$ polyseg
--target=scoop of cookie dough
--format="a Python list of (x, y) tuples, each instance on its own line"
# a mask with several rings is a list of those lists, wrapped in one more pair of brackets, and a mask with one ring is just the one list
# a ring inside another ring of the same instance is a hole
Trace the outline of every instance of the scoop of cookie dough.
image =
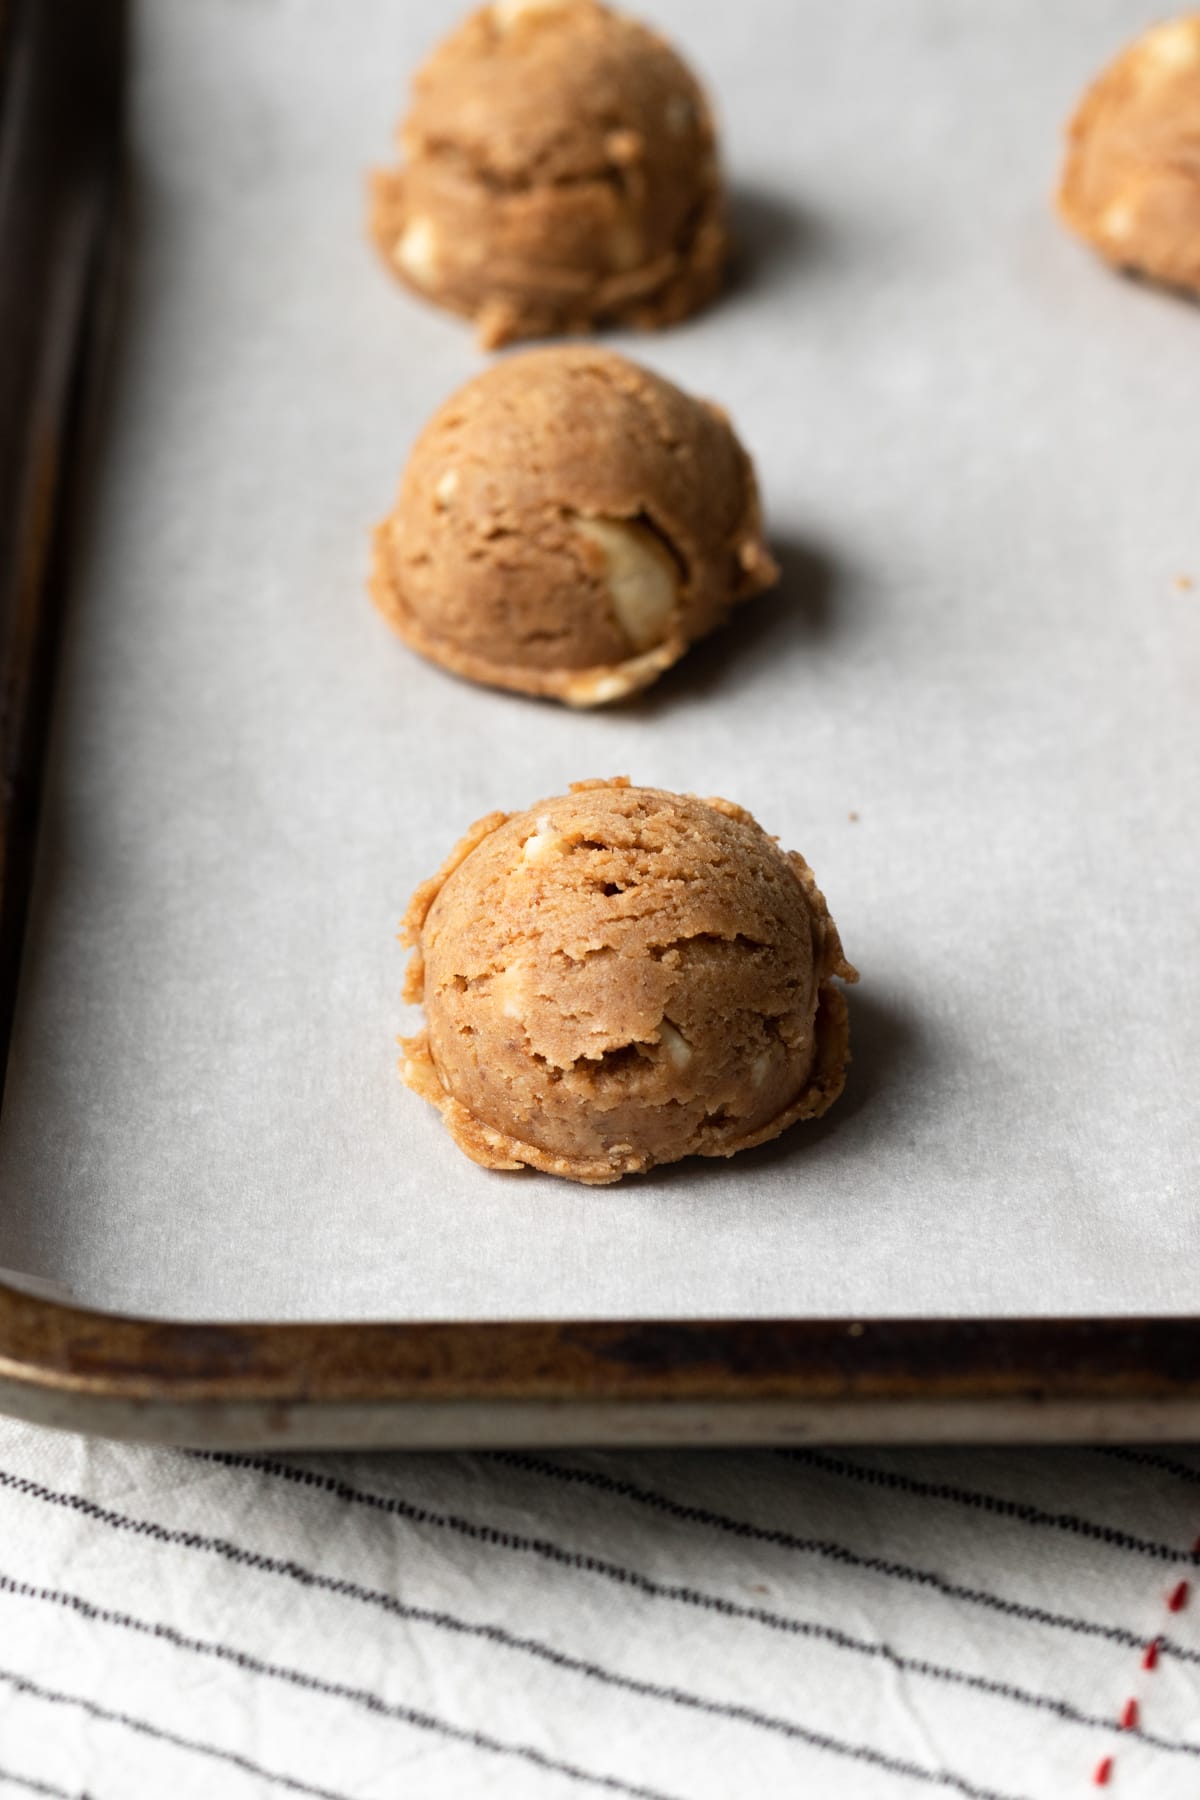
[(439, 1108), (455, 1140), (471, 1159), (490, 1168), (529, 1167), (595, 1185), (692, 1155), (725, 1156), (775, 1137), (793, 1122), (822, 1114), (841, 1093), (848, 1059), (847, 1008), (834, 979), (857, 980), (810, 870), (799, 854), (782, 852), (747, 812), (723, 799), (704, 800), (616, 781), (583, 783), (518, 815), (494, 814), (475, 824), (434, 878), (417, 890), (404, 921), (404, 940), (414, 947), (404, 995), (425, 1005), (426, 1030), (403, 1043), (405, 1082)]
[(1059, 208), (1066, 223), (1111, 262), (1176, 287), (1200, 292), (1200, 14), (1192, 14), (1152, 28), (1118, 58), (1090, 88), (1070, 125), (1068, 151), (1059, 196)]
[(472, 680), (587, 706), (612, 701), (648, 685), (740, 602), (774, 582), (778, 572), (763, 541), (754, 469), (722, 412), (612, 352), (578, 346), (528, 351), (493, 366), (453, 396), (431, 419), (410, 455), (395, 508), (376, 530), (370, 592), (382, 612), (414, 650)]
[(404, 164), (372, 177), (370, 230), (394, 273), (426, 297), (474, 320), (483, 346), (620, 322), (651, 328), (675, 322), (700, 308), (718, 287), (726, 254), (724, 204), (711, 117), (704, 93), (672, 48), (656, 34), (593, 0), (498, 0), (474, 13), (438, 48), (416, 76), (411, 109), (398, 134)]

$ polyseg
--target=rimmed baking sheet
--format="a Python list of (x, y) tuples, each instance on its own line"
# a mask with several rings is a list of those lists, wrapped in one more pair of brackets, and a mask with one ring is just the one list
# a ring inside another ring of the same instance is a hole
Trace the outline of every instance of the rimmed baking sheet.
[[(1146, 21), (1132, 0), (956, 7), (944, 0), (652, 5), (717, 92), (746, 256), (734, 292), (694, 325), (621, 346), (728, 406), (757, 459), (786, 581), (637, 705), (588, 717), (468, 687), (418, 662), (387, 634), (362, 597), (368, 525), (387, 505), (411, 437), (444, 394), (483, 365), (466, 332), (394, 288), (362, 242), (363, 168), (384, 154), (407, 74), (458, 9), (290, 0), (157, 0), (138, 14), (131, 281), (89, 543), (66, 644), (36, 895), (0, 1140), (0, 1262), (101, 1307), (234, 1319), (1186, 1313), (1197, 1306), (1197, 688), (1200, 683), (1200, 313), (1107, 273), (1058, 231), (1047, 207), (1061, 121), (1088, 73)], [(392, 936), (409, 892), (475, 816), (620, 770), (641, 780), (737, 798), (813, 863), (864, 980), (854, 999), (855, 1067), (846, 1099), (826, 1121), (731, 1163), (690, 1163), (604, 1192), (474, 1170), (393, 1074), (403, 957)]]

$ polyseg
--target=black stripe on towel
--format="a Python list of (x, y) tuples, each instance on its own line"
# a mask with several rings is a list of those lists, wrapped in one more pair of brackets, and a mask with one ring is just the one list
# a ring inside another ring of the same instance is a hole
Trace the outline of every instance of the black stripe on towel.
[[(194, 1638), (165, 1623), (147, 1620), (95, 1604), (67, 1591), (41, 1587), (0, 1574), (0, 1591), (66, 1609), (82, 1617), (170, 1644), (174, 1648), (230, 1664), (238, 1669), (360, 1707), (374, 1714), (486, 1751), (518, 1759), (585, 1784), (633, 1796), (635, 1800), (674, 1800), (660, 1791), (584, 1769), (523, 1744), (507, 1742), (472, 1728), (459, 1726), (419, 1709), (385, 1701), (375, 1693), (266, 1661), (226, 1644)], [(184, 1747), (229, 1760), (238, 1760), (232, 1753), (174, 1739)], [(983, 1800), (1005, 1800), (980, 1790), (963, 1788), (963, 1792)], [(158, 1727), (142, 1726), (151, 1735), (167, 1737)], [(273, 1777), (289, 1785), (296, 1785), (289, 1777)]]
[[(934, 1571), (856, 1551), (830, 1540), (803, 1537), (780, 1528), (760, 1526), (701, 1507), (690, 1505), (596, 1471), (573, 1468), (516, 1453), (491, 1453), (489, 1460), (502, 1461), (536, 1475), (613, 1494), (683, 1522), (705, 1526), (748, 1541), (760, 1542), (901, 1580), (1014, 1619), (1101, 1639), (1140, 1651), (1151, 1641), (1144, 1633), (1049, 1610), (954, 1582)], [(1200, 1664), (1200, 1652), (1160, 1636), (1156, 1641), (1162, 1655), (1171, 1655), (1182, 1661)], [(323, 1478), (277, 1464), (274, 1471), (292, 1479), (307, 1480), (319, 1485)], [(224, 1453), (204, 1453), (220, 1461), (236, 1461)], [(366, 1495), (368, 1504), (381, 1503)], [(270, 1467), (264, 1461), (253, 1466)]]
[[(241, 1670), (364, 1707), (367, 1711), (488, 1751), (518, 1758), (543, 1769), (590, 1785), (634, 1796), (639, 1800), (671, 1800), (659, 1791), (587, 1770), (544, 1754), (532, 1746), (506, 1742), (468, 1727), (460, 1727), (415, 1708), (385, 1701), (375, 1694), (272, 1663), (225, 1644), (193, 1638), (168, 1625), (105, 1608), (65, 1591), (38, 1587), (0, 1573), (0, 1591), (62, 1607), (81, 1616), (169, 1643), (174, 1647), (234, 1665)], [(951, 1771), (929, 1768), (879, 1750), (796, 1725), (788, 1734), (808, 1746), (963, 1795), (965, 1800), (1015, 1800), (1019, 1797), (980, 1786)]]
[[(215, 1555), (234, 1566), (287, 1579), (309, 1589), (370, 1606), (393, 1617), (459, 1635), (481, 1639), (615, 1689), (792, 1737), (797, 1722), (738, 1703), (706, 1697), (668, 1685), (646, 1681), (573, 1656), (542, 1640), (512, 1632), (497, 1624), (467, 1620), (449, 1612), (400, 1601), (389, 1593), (346, 1578), (319, 1573), (290, 1559), (282, 1559), (210, 1536), (133, 1518), (86, 1500), (87, 1513), (94, 1521), (157, 1543)], [(589, 1558), (587, 1572), (611, 1579), (645, 1597), (686, 1604), (731, 1620), (755, 1624), (803, 1640), (826, 1642), (839, 1649), (883, 1661), (901, 1673), (928, 1678), (1050, 1714), (1073, 1725), (1111, 1732), (1111, 1715), (1089, 1713), (1062, 1698), (904, 1654), (879, 1641), (863, 1639), (820, 1621), (799, 1619), (684, 1587), (662, 1583), (624, 1567)], [(77, 1498), (23, 1478), (10, 1478), (0, 1471), (0, 1484), (19, 1479), (23, 1494), (53, 1504), (69, 1504)], [(1157, 1736), (1139, 1725), (1129, 1728), (1132, 1734), (1158, 1749), (1200, 1757), (1200, 1746)]]
[(1200, 1484), (1200, 1469), (1175, 1458), (1157, 1453), (1112, 1446), (1096, 1447), (1095, 1454), (1132, 1464), (1156, 1469), (1193, 1484)]
[[(8, 1684), (17, 1692), (50, 1705), (73, 1707), (100, 1721), (119, 1725), (134, 1732), (184, 1750), (228, 1763), (259, 1779), (320, 1800), (349, 1800), (336, 1791), (306, 1783), (295, 1778), (268, 1770), (237, 1752), (183, 1737), (143, 1719), (108, 1708), (88, 1698), (46, 1688), (20, 1673), (0, 1668), (0, 1681)], [(40, 1791), (59, 1795), (62, 1790), (48, 1787)], [(86, 1796), (66, 1796), (66, 1800), (86, 1800)]]
[(1034, 1527), (1052, 1529), (1168, 1563), (1189, 1562), (1200, 1568), (1200, 1553), (1175, 1547), (1069, 1514), (1051, 1512), (1034, 1505), (947, 1484), (927, 1481), (835, 1457), (816, 1450), (789, 1448), (774, 1451), (776, 1457), (814, 1467), (858, 1483), (958, 1505)]
[(78, 1790), (69, 1791), (36, 1778), (19, 1774), (0, 1767), (0, 1784), (7, 1783), (32, 1793), (51, 1797), (51, 1800), (88, 1800), (88, 1796)]
[[(563, 1670), (640, 1696), (730, 1719), (785, 1735), (794, 1735), (796, 1722), (741, 1705), (700, 1696), (672, 1686), (647, 1682), (570, 1655), (545, 1642), (490, 1623), (470, 1621), (445, 1611), (399, 1601), (393, 1595), (346, 1578), (323, 1574), (289, 1559), (281, 1559), (217, 1538), (130, 1517), (86, 1500), (87, 1514), (98, 1522), (154, 1541), (216, 1555), (235, 1566), (288, 1579), (307, 1588), (368, 1605), (397, 1618), (488, 1641)], [(1111, 1716), (1089, 1713), (1067, 1700), (925, 1659), (906, 1656), (881, 1641), (858, 1638), (824, 1622), (796, 1618), (679, 1585), (660, 1582), (626, 1567), (588, 1556), (583, 1572), (606, 1578), (650, 1598), (683, 1604), (738, 1622), (751, 1623), (795, 1638), (829, 1643), (839, 1649), (879, 1660), (903, 1673), (931, 1679), (1047, 1713), (1071, 1724), (1111, 1732)], [(1138, 1725), (1130, 1733), (1161, 1750), (1200, 1757), (1200, 1745), (1157, 1736)], [(79, 1498), (0, 1472), (0, 1484), (18, 1479), (23, 1492), (50, 1503), (70, 1505)], [(560, 1547), (544, 1545), (577, 1568), (581, 1559)]]

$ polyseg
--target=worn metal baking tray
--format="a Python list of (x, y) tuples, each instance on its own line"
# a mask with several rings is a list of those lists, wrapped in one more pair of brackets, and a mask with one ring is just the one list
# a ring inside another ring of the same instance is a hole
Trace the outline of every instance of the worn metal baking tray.
[[(463, 330), (395, 289), (361, 242), (362, 169), (383, 152), (406, 72), (454, 17), (363, 0), (353, 9), (162, 0), (135, 13), (132, 57), (118, 0), (9, 4), (0, 71), (0, 463), (4, 771), (0, 1013), (8, 1060), (0, 1155), (0, 1405), (77, 1428), (197, 1443), (385, 1444), (1190, 1435), (1200, 1422), (1196, 1305), (1197, 733), (1200, 421), (1196, 310), (1104, 272), (1057, 230), (1048, 207), (1059, 125), (1085, 75), (1143, 23), (1133, 0), (951, 8), (939, 1), (653, 7), (718, 91), (743, 256), (730, 294), (697, 322), (625, 347), (729, 406), (758, 459), (785, 582), (637, 704), (587, 718), (457, 684), (392, 642), (361, 597), (367, 532), (427, 411), (481, 363)], [(855, 1069), (829, 1120), (730, 1164), (687, 1164), (601, 1193), (474, 1170), (391, 1073), (403, 958), (390, 938), (408, 893), (472, 816), (624, 768), (636, 778), (739, 798), (813, 861), (864, 981), (854, 998)], [(106, 391), (83, 432), (94, 343), (108, 346)], [(131, 154), (120, 128), (128, 72)]]

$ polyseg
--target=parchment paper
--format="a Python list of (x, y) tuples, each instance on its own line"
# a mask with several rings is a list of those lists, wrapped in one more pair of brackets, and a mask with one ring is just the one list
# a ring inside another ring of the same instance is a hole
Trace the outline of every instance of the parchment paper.
[[(353, 1317), (1112, 1312), (1193, 1309), (1197, 1303), (1197, 690), (1200, 680), (1200, 310), (1109, 274), (1059, 231), (1049, 210), (1061, 123), (1086, 77), (1148, 18), (1141, 0), (813, 0), (652, 0), (649, 8), (717, 90), (746, 256), (733, 292), (694, 325), (620, 345), (729, 408), (757, 459), (786, 582), (637, 705), (588, 717), (470, 687), (423, 665), (390, 636), (363, 598), (367, 529), (388, 505), (408, 446), (432, 406), (483, 365), (467, 331), (396, 288), (362, 242), (363, 169), (384, 156), (409, 72), (457, 11), (390, 0), (152, 0), (139, 13), (132, 272), (92, 531), (66, 646), (40, 874), (0, 1148), (0, 1262), (102, 1305), (186, 1316)], [(393, 935), (410, 891), (475, 816), (610, 773), (738, 799), (813, 863), (864, 981), (854, 1000), (855, 1067), (846, 1099), (825, 1122), (728, 1164), (694, 1162), (604, 1191), (475, 1170), (394, 1074), (403, 959)]]

